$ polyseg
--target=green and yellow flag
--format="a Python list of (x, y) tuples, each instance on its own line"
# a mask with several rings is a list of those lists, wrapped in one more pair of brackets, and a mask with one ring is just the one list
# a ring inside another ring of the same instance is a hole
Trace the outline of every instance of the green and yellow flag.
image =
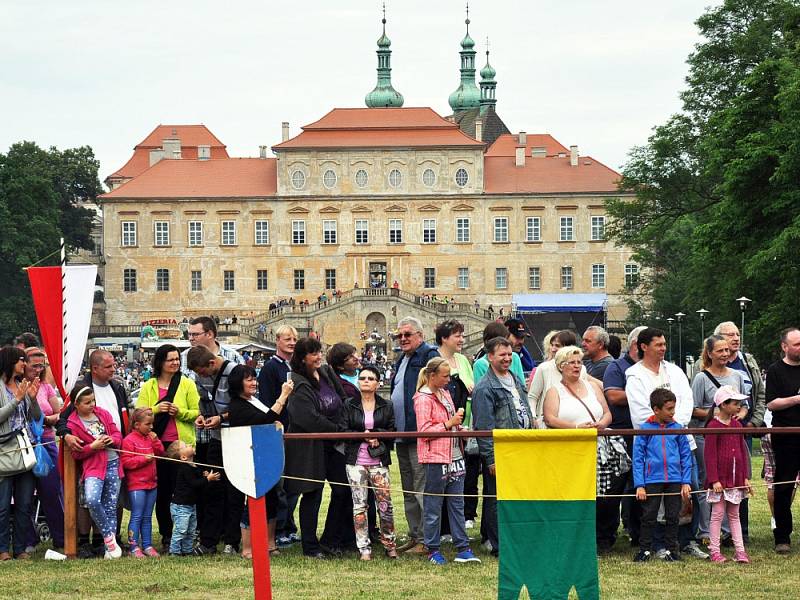
[(595, 429), (574, 430), (496, 430), (493, 435), (497, 482), (497, 503), (500, 550), (498, 600), (517, 600), (524, 586), (533, 600), (566, 600), (573, 585), (581, 600), (599, 599), (599, 586), (596, 550), (595, 522), (597, 434)]

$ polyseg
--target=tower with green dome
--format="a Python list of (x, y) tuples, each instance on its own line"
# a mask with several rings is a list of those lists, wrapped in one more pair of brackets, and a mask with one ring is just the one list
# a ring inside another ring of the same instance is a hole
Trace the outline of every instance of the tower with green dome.
[(480, 104), (481, 114), (485, 114), (490, 107), (493, 109), (496, 104), (496, 87), (497, 83), (495, 80), (496, 71), (489, 63), (488, 39), (487, 41), (486, 58), (486, 64), (480, 71), (481, 80), (480, 85)]
[(402, 107), (404, 102), (403, 96), (392, 87), (391, 80), (391, 52), (390, 48), (391, 42), (387, 36), (385, 29), (386, 21), (384, 8), (384, 15), (382, 20), (383, 30), (382, 36), (377, 41), (378, 49), (376, 52), (378, 56), (377, 79), (377, 85), (371, 92), (366, 95), (365, 100), (366, 105), (371, 108), (388, 107)]
[(475, 57), (476, 53), (474, 49), (475, 43), (469, 34), (469, 27), (470, 21), (467, 7), (467, 17), (465, 21), (466, 26), (466, 34), (461, 43), (462, 49), (460, 53), (461, 59), (461, 79), (459, 87), (449, 97), (449, 103), (454, 113), (456, 113), (480, 106), (481, 94), (475, 82)]

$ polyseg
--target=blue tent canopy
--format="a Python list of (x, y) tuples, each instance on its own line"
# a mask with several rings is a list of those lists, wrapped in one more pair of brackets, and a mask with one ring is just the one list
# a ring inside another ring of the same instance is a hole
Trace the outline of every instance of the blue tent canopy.
[(607, 302), (607, 294), (602, 293), (594, 294), (577, 294), (514, 294), (512, 300), (515, 310), (520, 313), (572, 312), (598, 312), (605, 311)]

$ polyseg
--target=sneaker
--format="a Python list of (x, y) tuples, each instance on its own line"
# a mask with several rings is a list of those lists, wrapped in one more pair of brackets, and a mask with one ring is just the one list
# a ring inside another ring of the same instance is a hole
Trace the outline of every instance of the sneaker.
[(727, 562), (727, 560), (721, 553), (717, 552), (712, 552), (710, 555), (710, 561), (712, 562), (721, 564)]
[(709, 554), (703, 551), (700, 547), (696, 541), (692, 541), (684, 547), (682, 551), (689, 556), (699, 559), (704, 560), (709, 558)]
[(446, 564), (446, 560), (440, 551), (434, 551), (429, 554), (428, 558), (431, 563), (441, 566)]
[(664, 560), (668, 553), (670, 553), (664, 548), (660, 548), (662, 549), (657, 550), (655, 554), (656, 558), (661, 559), (659, 560)]
[(292, 543), (296, 543), (301, 541), (301, 537), (300, 534), (296, 533), (292, 533), (287, 536), (291, 539)]
[(113, 534), (103, 538), (107, 554), (114, 559), (120, 558), (122, 554), (122, 550), (118, 544), (114, 535)]
[(368, 549), (364, 549), (360, 551), (360, 560), (363, 561), (371, 561), (372, 559), (372, 555), (371, 550)]
[(776, 544), (775, 547), (775, 552), (778, 554), (785, 555), (789, 554), (790, 550), (790, 545), (788, 544)]
[(734, 562), (748, 564), (750, 563), (750, 559), (748, 555), (745, 551), (737, 551), (734, 555)]
[(448, 544), (452, 543), (452, 536), (448, 534), (446, 534), (441, 536), (441, 543), (448, 543)]
[(234, 546), (230, 544), (226, 544), (222, 550), (222, 554), (227, 555), (236, 555), (239, 553), (238, 552)]
[(468, 529), (473, 529), (475, 526), (475, 521), (472, 519), (467, 519), (465, 522), (465, 528)]
[(290, 536), (280, 536), (276, 538), (276, 545), (281, 548), (285, 548), (291, 546), (294, 542)]
[(143, 552), (147, 557), (155, 558), (159, 558), (161, 556), (160, 555), (153, 546), (148, 546), (150, 547), (145, 548)]
[(462, 551), (457, 554), (454, 559), (454, 562), (459, 563), (480, 563), (481, 561), (476, 557), (469, 547), (468, 549)]
[(216, 548), (212, 547), (208, 547), (201, 545), (197, 545), (199, 546), (195, 547), (192, 553), (195, 556), (200, 556), (213, 555), (217, 553)]
[(661, 558), (664, 562), (674, 562), (682, 560), (679, 553), (673, 554), (670, 550), (666, 550)]
[(422, 542), (418, 542), (413, 546), (405, 551), (405, 554), (414, 555), (423, 555), (428, 553), (428, 552), (425, 546)]
[(646, 550), (641, 550), (633, 557), (633, 562), (646, 562), (650, 560), (652, 555), (650, 551)]
[(145, 555), (141, 548), (137, 547), (133, 547), (130, 551), (130, 556), (134, 558), (145, 558)]
[(94, 550), (90, 544), (83, 544), (79, 547), (77, 557), (80, 559), (88, 559), (97, 558), (97, 555)]

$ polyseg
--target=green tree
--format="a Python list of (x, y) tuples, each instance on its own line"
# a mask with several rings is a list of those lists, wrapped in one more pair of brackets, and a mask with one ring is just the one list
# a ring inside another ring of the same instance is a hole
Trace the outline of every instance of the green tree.
[(22, 142), (13, 145), (6, 154), (0, 154), (0, 279), (3, 283), (0, 299), (0, 342), (6, 342), (21, 331), (37, 331), (37, 325), (27, 276), (23, 269), (56, 252), (56, 254), (40, 264), (58, 265), (59, 238), (63, 236), (68, 247), (72, 249), (93, 247), (90, 236), (93, 212), (78, 203), (87, 201), (94, 202), (101, 188), (97, 175), (99, 164), (89, 146), (61, 151), (55, 148), (44, 150), (32, 142)]
[(684, 109), (664, 124), (656, 127), (646, 146), (634, 148), (623, 171), (621, 189), (635, 194), (635, 198), (609, 201), (610, 236), (634, 249), (636, 259), (644, 268), (641, 288), (650, 298), (644, 312), (664, 318), (680, 311), (688, 314), (684, 347), (697, 354), (700, 327), (694, 311), (702, 307), (710, 310), (707, 326), (725, 320), (739, 321), (739, 308), (734, 299), (744, 295), (754, 300), (747, 311), (746, 344), (763, 362), (776, 356), (778, 331), (786, 326), (800, 324), (800, 303), (796, 300), (800, 284), (800, 141), (800, 4), (795, 0), (730, 0), (710, 10), (696, 21), (704, 40), (688, 59), (687, 89), (681, 94)]

